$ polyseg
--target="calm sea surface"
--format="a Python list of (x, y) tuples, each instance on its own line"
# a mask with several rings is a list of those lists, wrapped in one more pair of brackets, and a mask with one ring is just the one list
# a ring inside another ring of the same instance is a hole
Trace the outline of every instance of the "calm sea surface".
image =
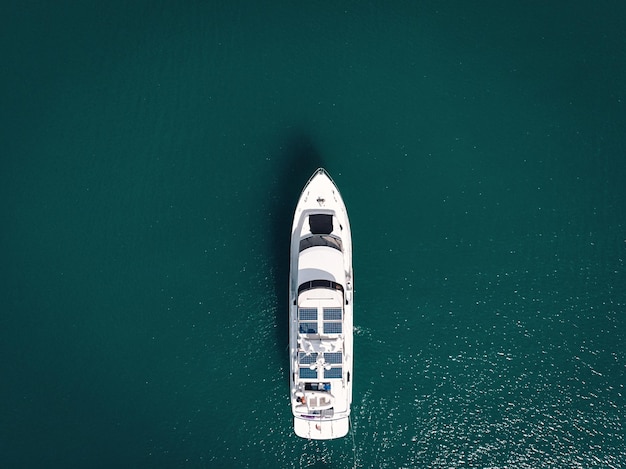
[[(339, 468), (626, 468), (626, 5), (623, 1), (523, 2), (408, 1), (382, 2), (25, 1), (0, 6), (0, 466), (8, 468), (74, 467)], [(347, 438), (329, 442), (305, 441), (292, 434), (287, 378), (287, 288), (289, 227), (300, 189), (317, 166), (324, 166), (338, 183), (352, 220), (355, 256), (355, 351), (353, 429)]]

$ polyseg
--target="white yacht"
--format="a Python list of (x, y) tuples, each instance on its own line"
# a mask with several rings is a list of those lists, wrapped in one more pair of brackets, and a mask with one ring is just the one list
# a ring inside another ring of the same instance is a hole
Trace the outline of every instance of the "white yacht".
[(292, 227), (290, 252), (289, 319), (290, 343), (290, 395), (296, 436), (311, 439), (330, 439), (342, 437), (348, 433), (352, 396), (353, 340), (353, 280), (351, 232), (346, 208), (337, 187), (325, 170), (321, 168), (316, 170), (303, 189), (296, 208)]

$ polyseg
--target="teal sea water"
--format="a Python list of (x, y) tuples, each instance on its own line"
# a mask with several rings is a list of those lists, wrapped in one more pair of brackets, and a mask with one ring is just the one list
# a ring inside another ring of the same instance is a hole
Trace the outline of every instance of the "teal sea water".
[[(621, 1), (525, 2), (406, 1), (388, 2), (142, 2), (23, 2), (0, 6), (0, 223), (0, 467), (411, 468), (626, 468), (626, 5)], [(325, 166), (339, 186), (351, 217), (355, 256), (355, 358), (352, 430), (347, 438), (329, 442), (306, 441), (293, 436), (288, 396), (286, 307), (289, 227), (300, 189), (317, 166)]]

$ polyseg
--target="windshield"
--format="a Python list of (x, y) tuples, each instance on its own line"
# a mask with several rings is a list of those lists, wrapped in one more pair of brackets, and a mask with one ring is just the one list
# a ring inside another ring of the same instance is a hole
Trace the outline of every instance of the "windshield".
[(342, 246), (341, 239), (335, 236), (331, 235), (312, 235), (301, 240), (300, 242), (299, 251), (301, 252), (306, 249), (310, 247), (317, 246), (322, 246), (331, 247), (340, 251), (342, 251)]

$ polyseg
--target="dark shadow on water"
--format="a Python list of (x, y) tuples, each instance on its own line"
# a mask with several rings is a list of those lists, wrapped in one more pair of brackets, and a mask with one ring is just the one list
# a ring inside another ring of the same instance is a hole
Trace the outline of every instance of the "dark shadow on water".
[(280, 349), (284, 351), (284, 363), (288, 370), (288, 290), (290, 233), (295, 208), (300, 194), (305, 184), (316, 169), (323, 166), (323, 160), (309, 134), (299, 129), (292, 129), (279, 141), (279, 148), (274, 158), (278, 160), (275, 165), (276, 172), (272, 180), (270, 214), (270, 229), (271, 241), (270, 252), (275, 282), (275, 297), (278, 303), (276, 308), (277, 340)]

